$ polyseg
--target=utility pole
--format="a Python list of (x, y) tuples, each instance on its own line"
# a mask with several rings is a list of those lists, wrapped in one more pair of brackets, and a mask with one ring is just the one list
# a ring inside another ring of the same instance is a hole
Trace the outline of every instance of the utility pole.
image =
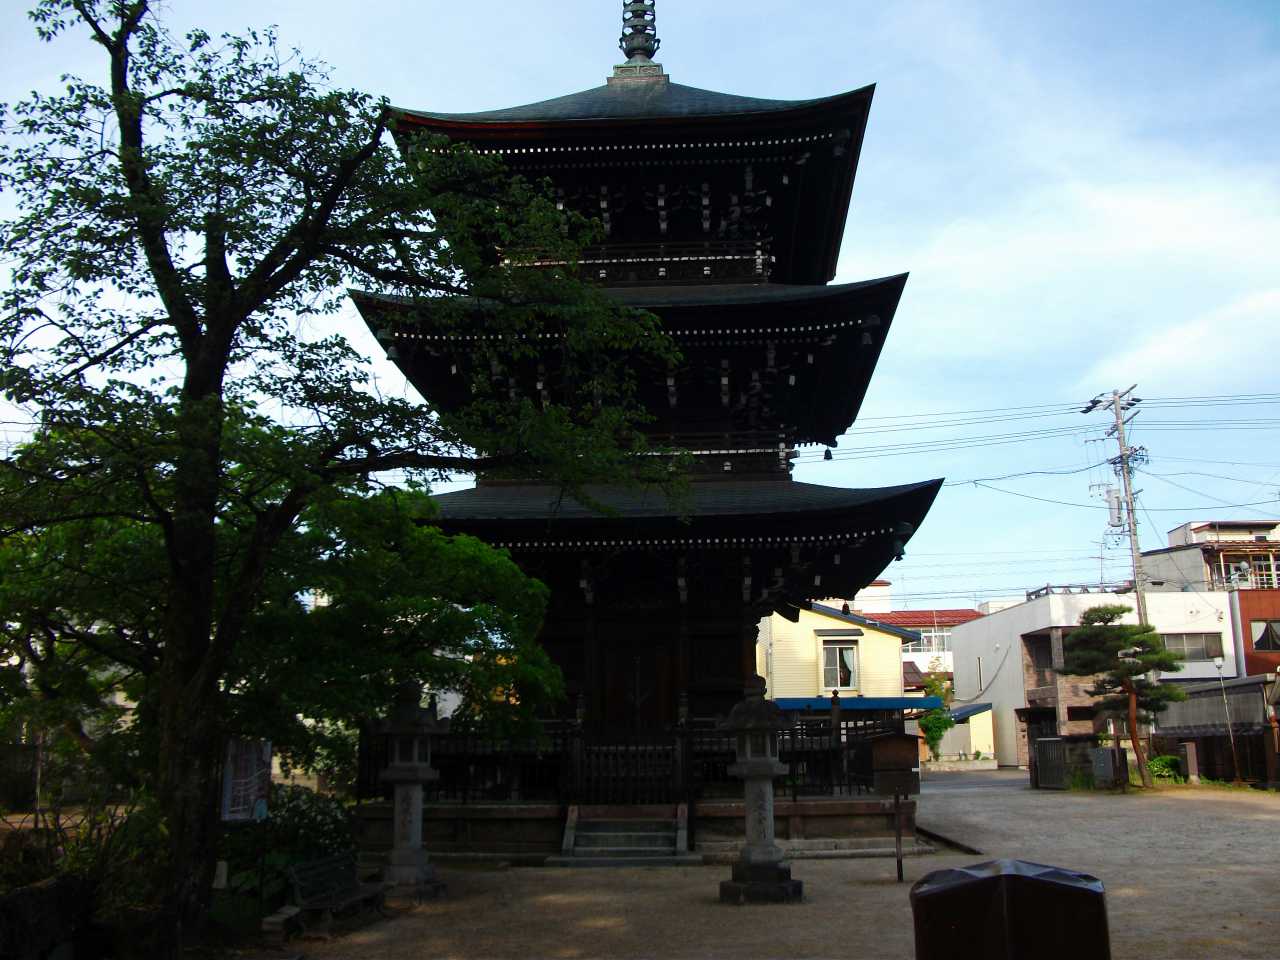
[(1109, 396), (1101, 394), (1089, 402), (1081, 412), (1085, 414), (1108, 407), (1112, 409), (1115, 422), (1107, 433), (1116, 437), (1119, 447), (1119, 455), (1111, 461), (1116, 467), (1122, 481), (1133, 573), (1134, 588), (1139, 624), (1148, 624), (1137, 522), (1132, 483), (1132, 464), (1136, 454), (1143, 456), (1141, 451), (1128, 446), (1124, 427), (1138, 415), (1136, 410), (1126, 418), (1125, 413), (1141, 402), (1140, 398), (1131, 396), (1136, 384), (1122, 392), (1113, 390)]

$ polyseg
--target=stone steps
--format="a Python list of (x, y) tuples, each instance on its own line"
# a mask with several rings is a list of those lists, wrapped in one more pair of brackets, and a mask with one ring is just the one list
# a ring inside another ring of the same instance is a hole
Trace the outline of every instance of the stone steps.
[(580, 830), (576, 836), (575, 851), (582, 851), (600, 848), (628, 848), (665, 850), (674, 851), (676, 847), (676, 835), (674, 829), (666, 832), (584, 832)]
[(577, 827), (578, 834), (608, 834), (615, 833), (638, 834), (642, 833), (675, 835), (676, 827), (674, 820), (605, 819), (598, 820), (588, 819), (579, 819)]
[(578, 867), (677, 866), (701, 865), (703, 857), (680, 849), (682, 841), (677, 813), (663, 810), (645, 811), (645, 815), (620, 816), (607, 808), (596, 808), (590, 811), (594, 816), (571, 816), (572, 837), (566, 836), (565, 854), (547, 859), (547, 866)]

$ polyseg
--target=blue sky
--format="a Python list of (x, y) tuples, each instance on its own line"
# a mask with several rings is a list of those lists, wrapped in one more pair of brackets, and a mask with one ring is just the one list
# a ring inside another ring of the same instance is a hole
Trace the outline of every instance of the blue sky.
[[(1280, 393), (1280, 12), (1274, 3), (875, 3), (658, 0), (659, 58), (677, 82), (752, 96), (804, 99), (877, 83), (837, 279), (850, 281), (910, 270), (910, 280), (860, 421), (832, 462), (801, 462), (796, 478), (831, 485), (870, 486), (943, 476), (954, 482), (1030, 471), (1083, 469), (1115, 451), (1098, 441), (1106, 420), (1077, 414), (1009, 421), (978, 413), (968, 424), (925, 430), (932, 417), (891, 420), (914, 414), (1076, 403), (1135, 382), (1147, 398)], [(598, 85), (616, 60), (621, 4), (610, 0), (331, 3), (224, 1), (218, 4), (171, 2), (169, 22), (220, 31), (277, 23), (284, 41), (332, 65), (336, 83), (382, 94), (401, 106), (456, 111), (503, 107)], [(952, 606), (1048, 583), (1097, 581), (1106, 515), (1088, 489), (1104, 469), (1015, 478), (994, 485), (1017, 493), (1091, 507), (1056, 505), (962, 484), (946, 487), (904, 561), (885, 572), (905, 606)], [(1166, 530), (1188, 519), (1280, 517), (1280, 502), (1239, 509), (1224, 505), (1280, 500), (1280, 404), (1149, 409), (1137, 421), (1134, 442), (1146, 446), (1152, 460), (1139, 478), (1143, 547), (1162, 546)], [(97, 75), (96, 53), (81, 37), (40, 45), (14, 3), (0, 12), (0, 99), (12, 100), (68, 71)], [(963, 441), (942, 452), (852, 459), (844, 452), (878, 445), (955, 437)], [(1041, 427), (1090, 427), (1092, 433), (982, 446), (973, 438)], [(1108, 579), (1125, 576), (1124, 551), (1107, 546), (1101, 554)], [(371, 357), (378, 352), (352, 313), (338, 320)], [(892, 434), (865, 433), (873, 426), (910, 426)], [(391, 387), (395, 373), (382, 361), (378, 371)]]

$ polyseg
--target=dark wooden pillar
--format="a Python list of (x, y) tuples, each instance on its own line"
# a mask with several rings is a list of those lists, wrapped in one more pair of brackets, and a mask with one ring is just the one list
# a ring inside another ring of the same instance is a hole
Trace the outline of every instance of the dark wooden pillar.
[(581, 564), (580, 586), (584, 600), (583, 623), (584, 686), (586, 695), (586, 713), (585, 724), (588, 729), (601, 726), (603, 715), (603, 671), (599, 647), (599, 634), (593, 578), (589, 563), (585, 558)]
[(686, 559), (682, 557), (677, 562), (677, 594), (679, 603), (676, 613), (675, 689), (677, 708), (677, 718), (682, 707), (687, 710), (689, 700), (691, 661), (687, 569)]
[(756, 675), (756, 645), (759, 633), (759, 620), (752, 605), (745, 604), (742, 616), (741, 637), (741, 680), (744, 693), (749, 680)]

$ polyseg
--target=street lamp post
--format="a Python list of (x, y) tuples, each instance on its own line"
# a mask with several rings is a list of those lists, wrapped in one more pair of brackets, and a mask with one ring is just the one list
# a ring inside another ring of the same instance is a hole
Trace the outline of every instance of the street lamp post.
[(1240, 781), (1238, 759), (1232, 724), (1223, 676), (1224, 657), (1218, 655), (1212, 659), (1218, 673), (1225, 714), (1227, 728), (1231, 749), (1233, 764), (1233, 782), (1239, 785)]

